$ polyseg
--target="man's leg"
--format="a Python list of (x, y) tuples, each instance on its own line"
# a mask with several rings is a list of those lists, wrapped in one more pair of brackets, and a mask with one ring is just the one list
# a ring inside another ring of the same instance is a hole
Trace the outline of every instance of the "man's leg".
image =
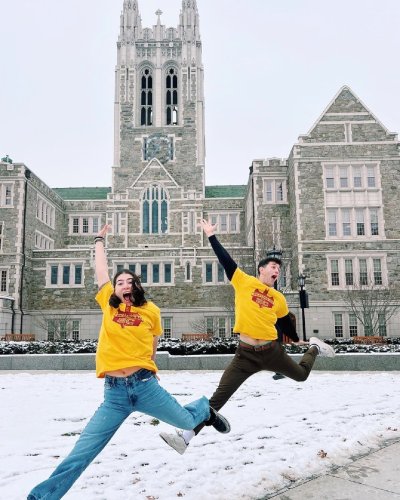
[[(210, 406), (216, 410), (220, 410), (241, 385), (253, 374), (261, 370), (258, 360), (257, 353), (251, 352), (242, 352), (239, 347), (236, 352), (234, 358), (225, 370), (223, 374), (216, 390), (210, 399)], [(203, 423), (195, 427), (194, 431), (196, 435), (201, 431), (205, 424)]]
[(264, 369), (276, 372), (281, 374), (296, 381), (305, 381), (308, 377), (314, 364), (316, 357), (318, 354), (318, 349), (313, 346), (305, 352), (299, 363), (295, 362), (286, 352), (284, 348), (281, 344), (277, 343), (270, 352), (265, 351), (264, 365)]

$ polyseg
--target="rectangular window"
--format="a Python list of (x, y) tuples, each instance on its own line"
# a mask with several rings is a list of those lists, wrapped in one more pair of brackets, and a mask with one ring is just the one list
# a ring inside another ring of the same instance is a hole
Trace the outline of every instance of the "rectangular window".
[(48, 341), (54, 341), (55, 339), (55, 333), (56, 329), (55, 320), (48, 320), (47, 323), (47, 335)]
[(272, 181), (269, 181), (269, 180), (265, 182), (265, 199), (267, 202), (271, 202), (273, 201), (272, 188)]
[(334, 313), (334, 321), (335, 337), (343, 337), (343, 317), (341, 313)]
[(220, 224), (219, 224), (221, 232), (227, 232), (228, 230), (228, 219), (227, 215), (220, 215)]
[(356, 315), (354, 313), (350, 313), (349, 316), (349, 329), (350, 337), (352, 337), (357, 336), (358, 332), (358, 324)]
[(379, 259), (374, 258), (373, 260), (373, 264), (374, 284), (376, 285), (382, 285), (382, 271), (381, 260)]
[(327, 189), (331, 189), (335, 188), (334, 170), (333, 167), (327, 167), (325, 171), (325, 177), (326, 187)]
[(165, 317), (163, 318), (162, 319), (163, 333), (163, 337), (168, 339), (171, 338), (172, 334), (172, 318), (170, 317)]
[(124, 265), (122, 264), (117, 264), (116, 268), (116, 272), (118, 273), (122, 271), (124, 269)]
[(160, 281), (160, 268), (159, 264), (153, 264), (153, 278), (152, 282), (155, 283), (159, 283)]
[(89, 222), (88, 218), (83, 218), (82, 223), (82, 231), (85, 235), (86, 234), (89, 232)]
[(66, 340), (67, 338), (67, 321), (65, 320), (60, 320), (59, 324), (60, 334), (60, 340)]
[(229, 215), (230, 227), (230, 232), (235, 233), (237, 232), (237, 214), (231, 214)]
[(386, 319), (385, 313), (378, 313), (378, 326), (379, 336), (385, 337), (387, 336), (387, 332)]
[(3, 246), (4, 230), (4, 223), (2, 222), (0, 222), (0, 251), (2, 251)]
[(206, 283), (212, 283), (213, 281), (213, 274), (212, 270), (213, 266), (212, 263), (206, 263), (205, 270), (205, 278)]
[(348, 179), (348, 168), (347, 166), (344, 166), (340, 167), (340, 188), (346, 188), (349, 186)]
[(218, 320), (218, 334), (219, 338), (225, 338), (226, 336), (226, 318), (224, 317), (219, 317)]
[(129, 271), (130, 271), (135, 274), (136, 265), (134, 264), (128, 264), (128, 267)]
[(212, 335), (214, 334), (214, 324), (213, 317), (206, 317), (206, 326), (207, 334)]
[(363, 235), (365, 235), (365, 231), (364, 214), (364, 210), (362, 209), (356, 209), (356, 224), (357, 234), (358, 236)]
[(352, 285), (354, 284), (353, 273), (353, 264), (352, 260), (348, 259), (345, 259), (345, 281), (346, 285)]
[(368, 277), (367, 260), (365, 259), (359, 259), (359, 283), (361, 286), (366, 285), (368, 285)]
[(82, 284), (82, 265), (75, 265), (75, 284), (78, 285)]
[(78, 234), (79, 232), (79, 219), (77, 218), (73, 218), (72, 231), (74, 234)]
[(140, 278), (142, 283), (147, 283), (148, 281), (148, 265), (146, 264), (141, 264), (141, 274)]
[(278, 202), (282, 202), (284, 199), (284, 191), (283, 182), (281, 181), (276, 181), (276, 201)]
[(51, 285), (56, 285), (58, 282), (58, 266), (51, 266), (51, 276), (50, 281)]
[(265, 179), (264, 182), (264, 188), (263, 186), (264, 194), (264, 202), (269, 203), (276, 203), (280, 204), (285, 203), (287, 198), (286, 189), (286, 180), (282, 179)]
[(97, 217), (93, 217), (92, 224), (92, 230), (93, 234), (94, 234), (98, 233), (99, 229), (99, 218)]
[(376, 167), (368, 166), (367, 169), (367, 186), (370, 188), (374, 188), (376, 187), (375, 168)]
[(379, 235), (378, 218), (378, 209), (374, 208), (370, 208), (369, 212), (370, 214), (370, 223), (371, 235)]
[(225, 279), (224, 270), (223, 266), (218, 262), (217, 267), (217, 272), (218, 276), (217, 278), (218, 282), (224, 282)]
[(64, 285), (68, 285), (70, 281), (70, 271), (71, 269), (69, 265), (65, 265), (64, 267), (63, 265), (63, 278), (62, 282)]
[(72, 323), (72, 340), (77, 341), (80, 339), (80, 321), (78, 320), (73, 320)]
[(357, 166), (354, 166), (353, 169), (353, 187), (356, 188), (361, 188), (362, 186), (362, 180), (361, 171), (361, 167)]
[(342, 222), (343, 236), (351, 236), (351, 226), (350, 213), (350, 209), (345, 208), (347, 209), (342, 209)]
[(371, 313), (367, 312), (364, 314), (364, 335), (367, 336), (372, 336), (373, 334), (373, 325)]
[(331, 260), (331, 285), (334, 286), (339, 286), (340, 282), (339, 281), (339, 261), (337, 260)]
[(328, 210), (328, 232), (329, 236), (336, 236), (337, 234), (337, 211), (335, 210), (330, 210), (332, 209)]
[(1, 270), (0, 275), (0, 292), (7, 292), (7, 278), (8, 274), (7, 270)]
[(168, 263), (164, 264), (164, 279), (165, 283), (171, 283), (172, 281), (172, 265)]

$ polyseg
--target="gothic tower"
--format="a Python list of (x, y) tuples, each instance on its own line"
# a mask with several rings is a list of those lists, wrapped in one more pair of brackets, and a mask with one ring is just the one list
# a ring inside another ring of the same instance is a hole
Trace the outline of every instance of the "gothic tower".
[(199, 30), (199, 18), (196, 0), (183, 0), (177, 28), (166, 28), (161, 22), (161, 10), (156, 11), (157, 21), (153, 28), (143, 28), (137, 0), (124, 0), (117, 49), (118, 53), (115, 84), (115, 134), (113, 180), (113, 194), (122, 193), (139, 187), (137, 182), (148, 168), (160, 167), (182, 192), (183, 197), (204, 198), (204, 161), (205, 157), (204, 136), (204, 103), (202, 49)]

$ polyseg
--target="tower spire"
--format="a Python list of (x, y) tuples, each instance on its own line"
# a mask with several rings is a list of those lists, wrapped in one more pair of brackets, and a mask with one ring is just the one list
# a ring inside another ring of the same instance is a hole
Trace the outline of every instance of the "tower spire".
[(199, 19), (199, 15), (196, 0), (182, 0), (182, 7), (180, 15), (180, 26), (181, 34), (186, 41), (200, 41)]
[(141, 29), (141, 19), (137, 0), (124, 0), (123, 9), (120, 19), (120, 29), (119, 42), (130, 40), (137, 38)]

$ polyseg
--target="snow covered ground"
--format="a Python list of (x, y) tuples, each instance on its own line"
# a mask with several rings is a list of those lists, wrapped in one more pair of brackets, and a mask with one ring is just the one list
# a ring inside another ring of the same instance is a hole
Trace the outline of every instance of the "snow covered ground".
[[(232, 432), (223, 436), (209, 427), (193, 440), (183, 457), (167, 446), (158, 436), (159, 432), (174, 429), (163, 423), (156, 425), (150, 416), (134, 413), (123, 425), (110, 443), (84, 473), (64, 498), (72, 500), (169, 500), (179, 498), (190, 500), (217, 500), (256, 499), (300, 479), (329, 470), (332, 466), (348, 464), (352, 458), (377, 448), (382, 441), (400, 436), (400, 372), (313, 372), (306, 383), (297, 383), (287, 379), (274, 381), (268, 371), (252, 376), (234, 396), (221, 412), (231, 420)], [(83, 372), (66, 373), (62, 372), (0, 372), (0, 498), (20, 500), (25, 498), (32, 487), (46, 478), (69, 451), (86, 423), (102, 400), (103, 381), (96, 379), (93, 373)], [(202, 395), (210, 396), (217, 385), (222, 372), (161, 372), (161, 383), (183, 404)]]

